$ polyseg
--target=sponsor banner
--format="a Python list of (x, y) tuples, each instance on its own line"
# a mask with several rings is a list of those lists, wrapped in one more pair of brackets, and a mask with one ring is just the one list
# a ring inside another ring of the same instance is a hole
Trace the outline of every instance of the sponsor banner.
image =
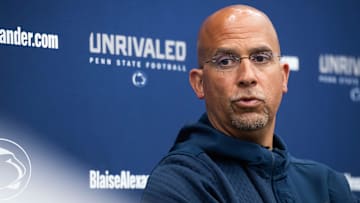
[(178, 61), (183, 62), (186, 58), (186, 44), (184, 41), (168, 40), (163, 40), (150, 38), (130, 36), (121, 35), (117, 34), (95, 33), (90, 33), (89, 42), (90, 53), (97, 54), (107, 54), (121, 56), (127, 56), (129, 57), (134, 56), (138, 58), (147, 58), (164, 60), (173, 61)]
[(137, 87), (143, 87), (147, 84), (148, 76), (144, 71), (150, 70), (155, 71), (187, 72), (187, 68), (185, 63), (187, 54), (187, 47), (185, 41), (177, 40), (165, 39), (146, 37), (128, 36), (119, 34), (97, 33), (90, 32), (89, 37), (89, 51), (90, 55), (88, 60), (89, 64), (100, 65), (111, 67), (133, 69), (135, 71), (131, 77), (132, 84)]
[(359, 86), (360, 74), (360, 57), (352, 56), (341, 55), (327, 54), (321, 54), (319, 57), (319, 69), (318, 82), (323, 84), (332, 85), (346, 86), (350, 86), (351, 88), (349, 92), (349, 98), (354, 102), (360, 102), (360, 90)]
[(59, 38), (57, 34), (40, 33), (36, 32), (32, 32), (23, 30), (21, 26), (17, 26), (17, 28), (15, 29), (8, 29), (0, 28), (0, 44), (19, 46), (26, 47), (42, 48), (47, 49), (59, 49)]
[(89, 188), (92, 189), (119, 189), (123, 190), (130, 189), (144, 189), (146, 185), (149, 175), (143, 175), (145, 174), (137, 175), (133, 174), (128, 170), (122, 170), (117, 174), (111, 174), (108, 169), (107, 171), (106, 169), (103, 173), (101, 171), (97, 170), (90, 170), (89, 173)]

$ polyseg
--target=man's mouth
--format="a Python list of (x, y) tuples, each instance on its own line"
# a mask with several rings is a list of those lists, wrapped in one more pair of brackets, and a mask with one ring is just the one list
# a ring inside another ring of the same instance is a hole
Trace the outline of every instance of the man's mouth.
[(260, 99), (255, 97), (242, 97), (238, 99), (233, 102), (238, 106), (242, 108), (255, 108), (259, 106), (263, 103), (263, 100)]

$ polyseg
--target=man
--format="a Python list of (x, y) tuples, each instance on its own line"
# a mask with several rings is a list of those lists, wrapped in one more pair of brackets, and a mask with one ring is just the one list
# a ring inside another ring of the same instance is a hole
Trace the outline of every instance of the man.
[(269, 18), (262, 12), (252, 7), (241, 5), (234, 5), (219, 10), (206, 19), (200, 30), (198, 40), (198, 54), (199, 68), (191, 70), (189, 75), (190, 83), (198, 98), (205, 100), (207, 113), (203, 115), (197, 123), (182, 128), (174, 146), (152, 172), (142, 198), (142, 202), (180, 202), (199, 203), (222, 202), (226, 203), (239, 202), (300, 202), (304, 203), (321, 202), (356, 202), (355, 198), (351, 192), (344, 176), (321, 164), (315, 162), (297, 159), (289, 154), (283, 141), (274, 132), (276, 116), (283, 94), (287, 92), (287, 84), (289, 76), (289, 65), (280, 63), (280, 48), (276, 32)]

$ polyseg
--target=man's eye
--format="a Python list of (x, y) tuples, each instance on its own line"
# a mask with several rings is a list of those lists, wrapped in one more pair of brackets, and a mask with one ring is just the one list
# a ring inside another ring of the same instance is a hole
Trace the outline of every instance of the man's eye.
[(215, 61), (216, 65), (222, 67), (227, 67), (232, 66), (236, 64), (236, 60), (233, 57), (229, 56), (221, 56), (215, 59)]
[(261, 53), (257, 53), (250, 56), (250, 60), (251, 60), (256, 63), (261, 64), (267, 63), (271, 61), (272, 59), (272, 53), (268, 52), (265, 52)]

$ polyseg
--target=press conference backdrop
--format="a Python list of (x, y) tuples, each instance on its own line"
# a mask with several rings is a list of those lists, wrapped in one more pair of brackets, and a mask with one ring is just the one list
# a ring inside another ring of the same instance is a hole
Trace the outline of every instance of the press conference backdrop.
[(219, 8), (232, 4), (240, 3), (254, 6), (268, 14), (277, 29), (282, 47), (283, 60), (290, 64), (291, 71), (288, 92), (285, 96), (278, 115), (276, 131), (286, 142), (291, 153), (298, 157), (320, 161), (345, 174), (356, 195), (360, 190), (360, 85), (360, 52), (359, 1), (352, 0), (284, 1), (233, 1), (215, 0), (209, 1), (177, 0), (171, 1), (159, 0), (103, 1), (85, 0), (73, 1), (69, 0), (55, 1), (41, 0), (25, 1), (1, 0), (0, 6), (0, 201), (18, 202), (138, 202), (151, 170), (172, 145), (179, 129), (185, 124), (195, 122), (205, 110), (203, 101), (197, 99), (188, 84), (188, 70), (197, 67), (196, 50), (197, 32), (204, 18)]

